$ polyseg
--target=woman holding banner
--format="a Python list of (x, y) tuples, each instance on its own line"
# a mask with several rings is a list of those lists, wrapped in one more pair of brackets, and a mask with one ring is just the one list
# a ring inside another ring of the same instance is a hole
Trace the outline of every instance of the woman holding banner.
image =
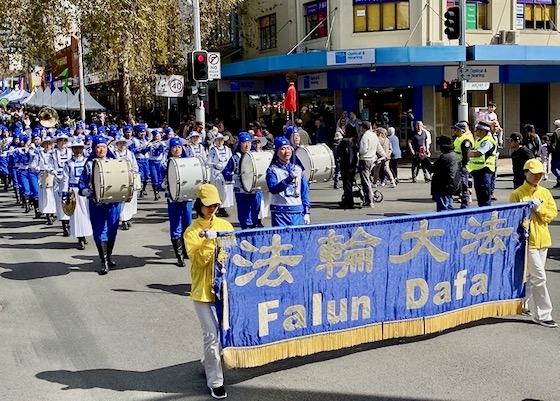
[(184, 240), (191, 263), (191, 298), (203, 332), (203, 345), (204, 353), (203, 360), (208, 386), (212, 397), (218, 399), (226, 398), (227, 394), (223, 385), (223, 372), (220, 351), (221, 347), (218, 332), (218, 323), (215, 306), (216, 298), (212, 290), (213, 282), (217, 232), (233, 232), (232, 226), (227, 220), (214, 216), (221, 203), (218, 190), (213, 184), (203, 184), (198, 188), (194, 208), (199, 216), (188, 228), (184, 234)]

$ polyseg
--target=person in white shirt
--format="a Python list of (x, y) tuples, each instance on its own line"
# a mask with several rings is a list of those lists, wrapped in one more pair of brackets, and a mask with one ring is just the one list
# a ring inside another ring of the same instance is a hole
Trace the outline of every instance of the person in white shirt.
[(371, 131), (371, 124), (366, 121), (360, 122), (360, 131), (361, 137), (359, 143), (359, 159), (358, 170), (360, 174), (360, 178), (363, 192), (364, 192), (364, 201), (363, 206), (374, 207), (373, 194), (373, 189), (371, 177), (372, 171), (378, 158), (378, 157), (385, 158), (386, 156), (383, 147), (382, 147), (376, 134)]

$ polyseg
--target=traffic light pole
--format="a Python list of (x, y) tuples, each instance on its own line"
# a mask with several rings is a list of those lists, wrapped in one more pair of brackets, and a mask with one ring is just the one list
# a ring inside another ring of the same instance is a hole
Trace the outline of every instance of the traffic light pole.
[[(201, 37), (200, 12), (200, 0), (192, 0), (193, 8), (193, 14), (194, 36), (194, 50), (202, 50)], [(198, 82), (196, 82), (197, 93), (195, 115), (195, 120), (203, 123), (203, 127), (205, 124), (205, 111), (204, 102), (201, 96), (201, 86), (205, 84)]]
[[(466, 80), (461, 80), (460, 83), (461, 91), (460, 100), (458, 108), (458, 117), (459, 121), (468, 121), (468, 107), (467, 90), (466, 86), (467, 82)], [(466, 58), (466, 11), (467, 13), (466, 4), (466, 0), (459, 0), (461, 24), (461, 32), (459, 40), (459, 44), (463, 49), (463, 53)], [(460, 68), (466, 68), (466, 61), (460, 61)]]

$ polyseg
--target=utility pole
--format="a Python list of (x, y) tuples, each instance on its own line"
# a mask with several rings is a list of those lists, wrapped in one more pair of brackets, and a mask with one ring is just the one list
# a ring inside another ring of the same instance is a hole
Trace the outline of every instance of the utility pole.
[[(202, 50), (201, 37), (200, 12), (200, 0), (192, 0), (193, 8), (194, 36), (194, 50)], [(196, 120), (202, 122), (205, 126), (205, 113), (204, 100), (201, 94), (205, 92), (203, 88), (204, 84), (199, 82), (196, 82), (197, 93), (195, 115)]]
[(79, 93), (80, 111), (80, 115), (81, 119), (85, 124), (86, 119), (85, 100), (85, 90), (84, 73), (83, 58), (82, 35), (80, 30), (78, 36), (78, 50), (79, 72)]
[[(468, 121), (468, 112), (467, 85), (467, 81), (463, 79), (460, 82), (461, 91), (460, 100), (458, 108), (458, 117), (459, 121)], [(463, 52), (466, 60), (466, 0), (460, 0), (459, 4), (460, 8), (460, 32), (459, 45), (463, 48)], [(460, 61), (460, 69), (466, 69), (466, 61)]]

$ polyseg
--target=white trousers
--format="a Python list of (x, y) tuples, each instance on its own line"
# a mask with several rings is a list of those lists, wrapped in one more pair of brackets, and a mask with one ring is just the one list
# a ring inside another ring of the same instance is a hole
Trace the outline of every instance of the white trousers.
[(552, 320), (552, 304), (546, 284), (546, 278), (545, 265), (547, 257), (548, 248), (543, 248), (539, 249), (528, 249), (527, 268), (527, 272), (526, 295), (525, 304), (532, 313), (535, 318), (544, 321)]
[(195, 311), (200, 322), (203, 333), (203, 355), (202, 362), (204, 366), (207, 380), (207, 386), (210, 388), (215, 388), (223, 386), (223, 371), (221, 361), (221, 350), (220, 341), (218, 335), (218, 322), (214, 303), (209, 303), (193, 301)]

